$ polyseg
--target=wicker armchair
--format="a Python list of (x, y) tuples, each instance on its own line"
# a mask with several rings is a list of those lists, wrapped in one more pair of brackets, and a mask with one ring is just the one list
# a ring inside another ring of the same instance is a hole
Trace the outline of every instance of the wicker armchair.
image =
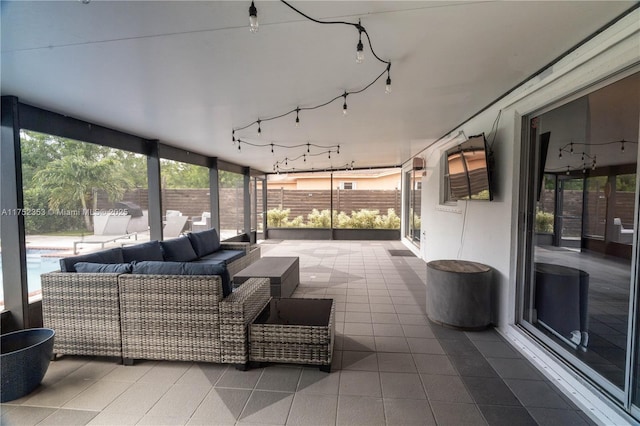
[(57, 331), (54, 342), (53, 359), (58, 354), (62, 354), (121, 357), (121, 336), (118, 279), (119, 274), (91, 274), (65, 273), (57, 271), (41, 275), (43, 320), (44, 325)]
[(246, 255), (227, 264), (227, 269), (231, 277), (233, 277), (240, 271), (261, 258), (261, 250), (259, 246), (253, 246), (247, 242), (222, 242), (220, 246), (220, 250), (244, 250)]
[(227, 298), (222, 300), (221, 280), (218, 276), (146, 275), (125, 274), (119, 277), (121, 322), (122, 328), (122, 355), (127, 365), (138, 359), (172, 360), (243, 364), (248, 363), (248, 326), (270, 300), (270, 286), (268, 278), (255, 278), (248, 281)]

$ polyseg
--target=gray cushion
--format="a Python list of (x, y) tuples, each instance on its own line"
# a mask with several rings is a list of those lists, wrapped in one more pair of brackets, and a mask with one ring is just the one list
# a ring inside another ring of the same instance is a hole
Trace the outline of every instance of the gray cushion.
[(197, 259), (198, 257), (194, 250), (188, 237), (184, 236), (160, 242), (164, 257), (164, 260), (178, 262), (188, 262)]
[(164, 260), (162, 250), (159, 241), (154, 240), (140, 244), (132, 245), (123, 247), (122, 250), (124, 262), (141, 261), (160, 261)]
[(60, 259), (60, 267), (62, 272), (76, 272), (74, 265), (79, 262), (86, 262), (108, 264), (124, 263), (122, 249), (118, 247), (78, 256), (69, 257)]
[(83, 262), (79, 262), (74, 265), (77, 272), (80, 273), (117, 273), (122, 274), (127, 273), (131, 273), (132, 269), (132, 265), (130, 263), (108, 264), (97, 263)]
[(195, 262), (200, 263), (212, 263), (209, 261), (213, 261), (215, 263), (221, 263), (228, 264), (233, 261), (242, 257), (245, 255), (245, 251), (241, 250), (220, 250), (203, 257)]
[(165, 261), (161, 262), (153, 261), (144, 261), (140, 262), (133, 262), (132, 274), (176, 275), (217, 275), (221, 277), (223, 294), (223, 298), (232, 292), (232, 288), (230, 276), (225, 265), (221, 264), (209, 264), (182, 262), (177, 262)]
[(198, 257), (202, 257), (212, 253), (216, 251), (220, 248), (220, 241), (219, 236), (216, 229), (211, 229), (203, 231), (189, 233), (188, 237)]

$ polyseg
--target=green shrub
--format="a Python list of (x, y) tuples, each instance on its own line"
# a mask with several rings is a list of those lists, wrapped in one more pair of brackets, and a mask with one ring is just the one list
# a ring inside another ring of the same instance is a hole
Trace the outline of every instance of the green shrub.
[(329, 210), (325, 210), (319, 211), (317, 209), (313, 209), (311, 213), (307, 215), (308, 222), (307, 223), (308, 227), (313, 228), (331, 228), (331, 218)]
[(379, 216), (376, 219), (376, 229), (400, 229), (401, 221), (400, 217), (397, 216), (394, 209), (391, 208), (387, 210), (387, 215)]
[(281, 207), (273, 209), (267, 211), (267, 226), (271, 228), (276, 228), (285, 227), (288, 220), (288, 216), (290, 212), (290, 209), (283, 209)]
[(536, 213), (535, 224), (535, 232), (544, 233), (553, 233), (554, 215), (550, 213), (538, 210)]

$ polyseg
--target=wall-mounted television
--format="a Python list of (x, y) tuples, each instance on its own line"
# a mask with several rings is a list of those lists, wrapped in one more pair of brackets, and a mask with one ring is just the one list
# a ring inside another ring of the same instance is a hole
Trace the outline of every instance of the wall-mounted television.
[(492, 183), (492, 156), (483, 133), (479, 135), (469, 137), (466, 141), (446, 151), (446, 169), (445, 173), (448, 189), (448, 200), (453, 201), (461, 199), (476, 200), (493, 200)]

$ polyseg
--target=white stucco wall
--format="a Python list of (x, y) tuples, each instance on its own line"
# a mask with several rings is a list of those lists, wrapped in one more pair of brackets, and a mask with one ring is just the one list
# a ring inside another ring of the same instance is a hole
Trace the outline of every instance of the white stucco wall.
[(520, 163), (521, 129), (522, 117), (554, 103), (564, 103), (579, 91), (597, 86), (604, 79), (621, 72), (628, 74), (640, 70), (640, 11), (636, 10), (564, 58), (551, 68), (518, 88), (506, 97), (474, 118), (460, 126), (453, 134), (461, 130), (468, 136), (484, 132), (490, 144), (493, 139), (492, 126), (500, 110), (502, 111), (493, 148), (495, 159), (494, 186), (494, 202), (476, 201), (459, 202), (457, 207), (440, 206), (441, 154), (457, 142), (447, 142), (447, 137), (419, 154), (427, 159), (427, 171), (423, 181), (422, 206), (422, 257), (427, 262), (436, 259), (463, 259), (484, 263), (494, 268), (497, 284), (495, 298), (495, 321), (501, 328), (514, 323), (516, 300), (516, 277), (518, 233), (518, 206), (521, 171)]

